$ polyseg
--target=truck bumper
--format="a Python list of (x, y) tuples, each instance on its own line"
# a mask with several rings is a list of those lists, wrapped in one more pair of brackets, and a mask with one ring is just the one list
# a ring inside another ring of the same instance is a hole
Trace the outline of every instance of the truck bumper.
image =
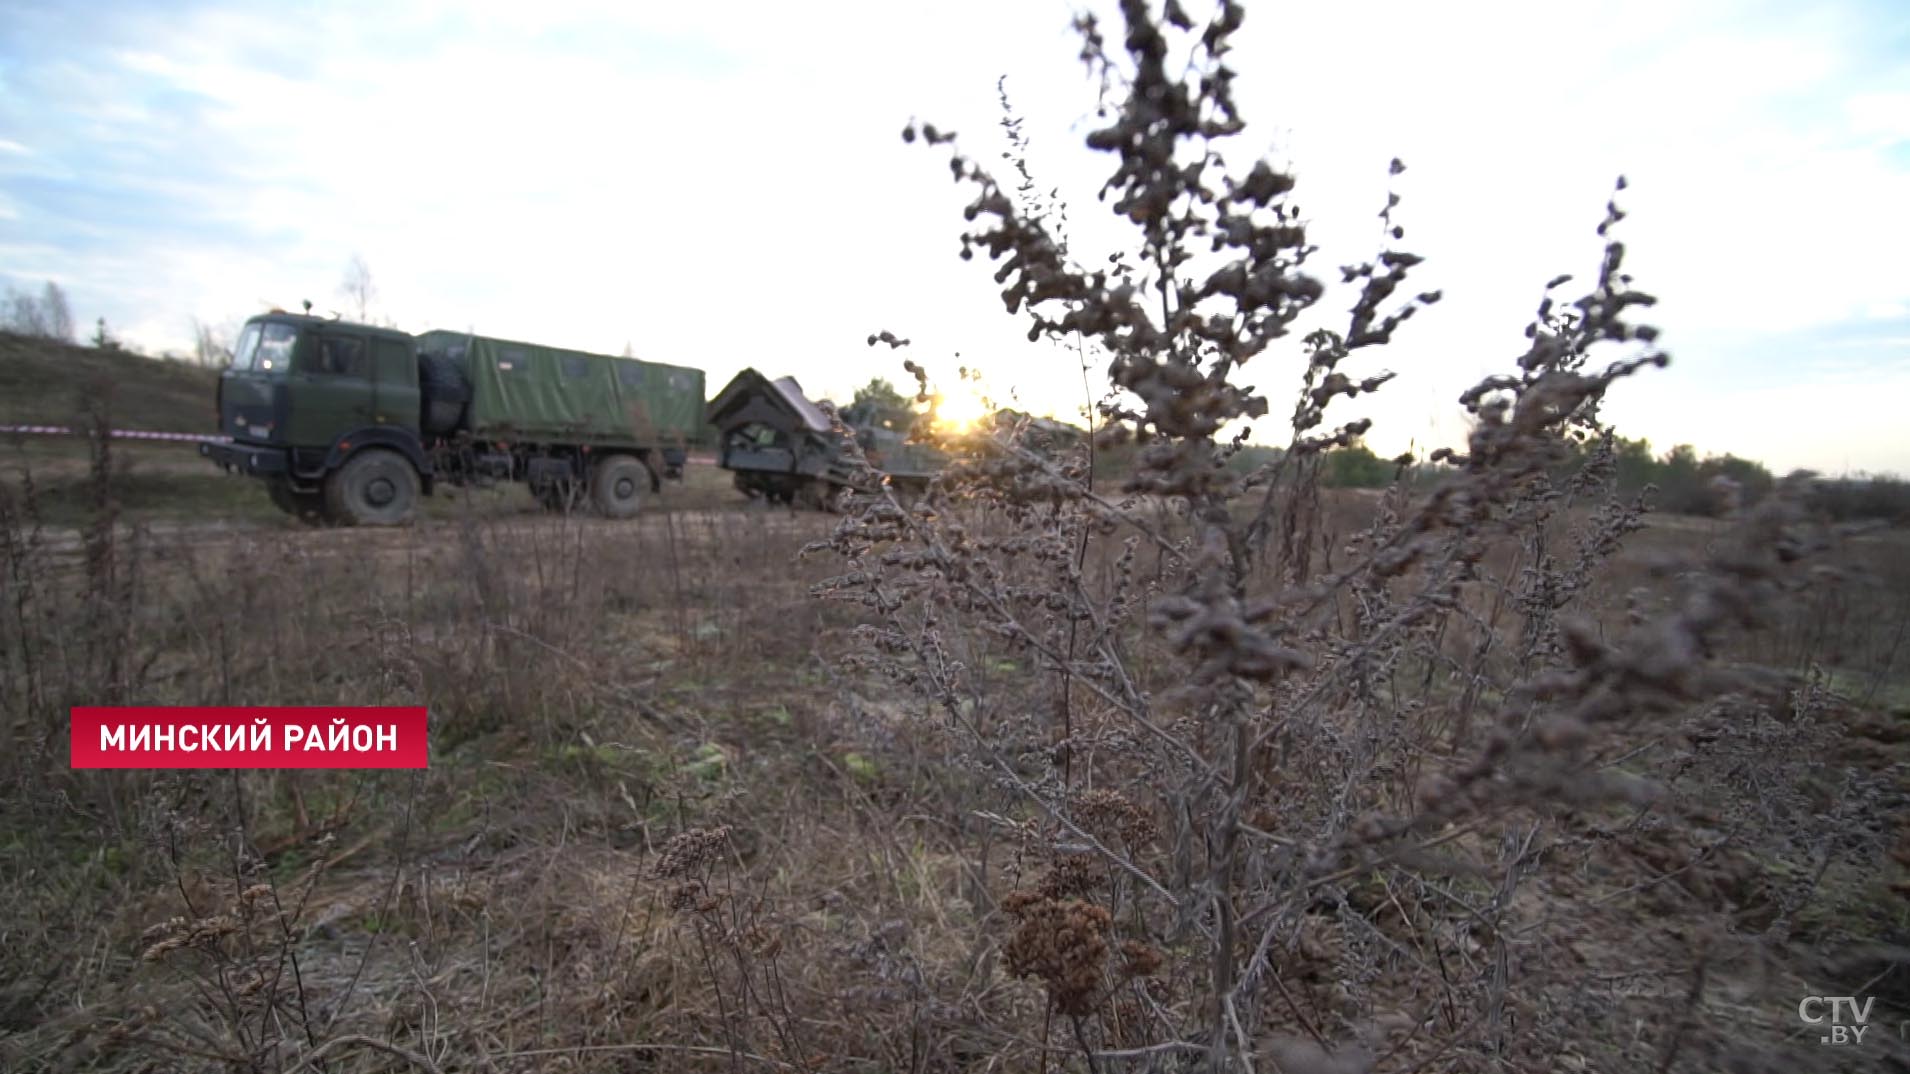
[(289, 471), (287, 449), (231, 443), (200, 443), (199, 453), (227, 470), (254, 476), (284, 475)]

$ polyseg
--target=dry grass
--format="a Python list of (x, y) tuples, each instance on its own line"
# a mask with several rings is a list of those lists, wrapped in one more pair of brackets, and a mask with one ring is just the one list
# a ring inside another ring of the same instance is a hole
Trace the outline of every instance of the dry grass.
[[(0, 795), (10, 822), (0, 857), (0, 1067), (137, 1071), (641, 1070), (1450, 1072), (1820, 1069), (1828, 1055), (1796, 1017), (1805, 995), (1875, 995), (1870, 1038), (1838, 1061), (1901, 1064), (1910, 832), (1904, 825), (1910, 543), (1827, 527), (1786, 490), (1718, 522), (1662, 521), (1615, 489), (1602, 394), (1661, 360), (1615, 240), (1582, 300), (1544, 300), (1525, 356), (1466, 396), (1474, 435), (1438, 483), (1370, 495), (1322, 491), (1319, 454), (1365, 430), (1327, 420), (1335, 400), (1384, 387), (1340, 372), (1436, 300), (1404, 285), (1416, 260), (1394, 248), (1344, 274), (1353, 299), (1344, 329), (1306, 336), (1287, 453), (1243, 474), (1220, 430), (1271, 405), (1234, 381), (1241, 362), (1282, 355), (1283, 333), (1326, 289), (1303, 271), (1306, 241), (1285, 175), (1260, 162), (1222, 182), (1219, 148), (1238, 126), (1219, 61), (1240, 9), (1224, 1), (1212, 24), (1124, 3), (1121, 62), (1092, 19), (1081, 24), (1085, 58), (1107, 78), (1111, 195), (1138, 230), (1137, 254), (1105, 269), (1072, 262), (1058, 213), (955, 154), (951, 171), (976, 193), (964, 246), (1000, 261), (1007, 305), (1114, 371), (1101, 433), (1139, 446), (1118, 490), (1082, 455), (1031, 451), (1008, 435), (934, 484), (922, 503), (866, 496), (841, 518), (690, 504), (619, 526), (467, 500), (397, 533), (165, 525), (127, 508), (128, 472), (102, 455), (71, 476), (72, 527), (50, 525), (33, 482), (0, 488)], [(74, 773), (64, 763), (69, 705), (132, 703), (427, 704), (434, 762), (426, 772)], [(951, 136), (916, 123), (909, 138), (945, 148)]]
[[(12, 1069), (288, 1069), (323, 1048), (325, 1069), (726, 1069), (732, 1066), (952, 1070), (1081, 1060), (1066, 1032), (1043, 1047), (1043, 991), (1010, 971), (1040, 963), (1015, 932), (1012, 892), (1039, 884), (1048, 854), (1031, 815), (914, 701), (834, 662), (857, 618), (807, 595), (827, 571), (794, 555), (836, 523), (822, 516), (730, 511), (611, 527), (584, 520), (476, 518), (377, 536), (370, 556), (355, 532), (240, 531), (194, 546), (117, 545), (125, 624), (100, 611), (84, 570), (27, 562), (32, 592), (9, 585), (7, 638), (7, 802), (18, 822), (0, 856), (7, 913), (3, 1052)], [(1808, 832), (1708, 849), (1716, 836), (1690, 818), (1624, 811), (1587, 818), (1547, 852), (1572, 862), (1543, 893), (1523, 892), (1509, 908), (1524, 923), (1573, 920), (1569, 951), (1597, 987), (1584, 1010), (1619, 1039), (1689, 972), (1678, 957), (1727, 905), (1756, 930), (1788, 912), (1792, 934), (1759, 962), (1738, 951), (1714, 964), (1714, 1016), (1772, 1047), (1789, 1035), (1784, 997), (1823, 980), (1814, 956), (1901, 937), (1901, 904), (1867, 862), (1832, 861), (1800, 904), (1794, 890), (1817, 866)], [(434, 764), (426, 773), (69, 773), (62, 763), (64, 706), (97, 702), (426, 703), (433, 710)], [(1359, 940), (1324, 917), (1300, 928), (1283, 980), (1308, 1023), (1330, 1015), (1330, 953)], [(1898, 748), (1843, 732), (1844, 721), (1878, 735), (1900, 726), (1873, 706), (1830, 698), (1818, 733), (1840, 762), (1873, 771)], [(992, 720), (1050, 697), (1050, 678), (1005, 647), (976, 647)], [(1391, 928), (1443, 896), (1384, 869), (1346, 890), (1352, 905)], [(1141, 1008), (1115, 997), (1104, 1052), (1146, 1044)], [(680, 832), (725, 828), (691, 872), (661, 867)], [(1842, 644), (1875, 655), (1889, 624), (1844, 617)], [(1162, 977), (1132, 977), (1136, 1004), (1181, 990), (1169, 950)], [(1850, 664), (1838, 694), (1901, 681), (1899, 671)], [(1631, 563), (1690, 538), (1670, 527), (1642, 531)], [(1732, 788), (1702, 786), (1693, 811), (1728, 814)], [(110, 661), (78, 639), (112, 629), (127, 651)], [(1328, 513), (1351, 522), (1373, 507), (1369, 497), (1331, 498)], [(1877, 541), (1852, 553), (1900, 564), (1900, 546)], [(1108, 882), (1098, 869), (1075, 889), (1091, 896)]]

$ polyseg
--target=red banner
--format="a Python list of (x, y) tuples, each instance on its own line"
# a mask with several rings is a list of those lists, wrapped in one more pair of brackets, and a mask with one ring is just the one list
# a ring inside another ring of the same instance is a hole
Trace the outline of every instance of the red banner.
[(314, 707), (77, 707), (72, 709), (71, 763), (75, 769), (150, 769), (173, 768), (228, 769), (387, 769), (428, 767), (427, 709), (423, 707)]

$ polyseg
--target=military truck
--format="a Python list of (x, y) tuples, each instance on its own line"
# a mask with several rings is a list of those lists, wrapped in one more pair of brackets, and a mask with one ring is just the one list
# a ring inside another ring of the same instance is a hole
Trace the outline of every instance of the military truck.
[[(706, 418), (718, 436), (719, 465), (733, 473), (735, 485), (743, 494), (770, 502), (832, 509), (845, 492), (862, 484), (844, 456), (844, 436), (820, 407), (806, 397), (793, 376), (773, 380), (752, 369), (745, 369), (709, 402)], [(945, 457), (924, 445), (908, 442), (915, 415), (908, 411), (883, 410), (866, 405), (847, 408), (839, 414), (872, 466), (903, 492), (919, 493), (946, 464)]]
[(645, 493), (660, 491), (663, 477), (680, 477), (689, 449), (702, 436), (704, 377), (701, 370), (445, 331), (412, 336), (397, 330), (276, 311), (249, 319), (217, 388), (218, 423), (230, 442), (201, 444), (200, 452), (227, 470), (261, 479), (275, 505), (311, 524), (398, 525), (412, 519), (418, 497), (438, 487), (523, 482), (547, 509), (589, 506), (608, 518), (635, 516)]

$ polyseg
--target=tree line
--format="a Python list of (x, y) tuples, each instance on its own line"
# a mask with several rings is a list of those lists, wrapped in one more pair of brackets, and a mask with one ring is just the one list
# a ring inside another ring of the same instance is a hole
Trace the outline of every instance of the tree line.
[[(1646, 495), (1658, 511), (1719, 518), (1735, 505), (1750, 507), (1776, 489), (1778, 478), (1765, 464), (1728, 453), (1702, 455), (1690, 444), (1680, 444), (1658, 454), (1647, 439), (1614, 436), (1609, 446), (1612, 479), (1619, 494), (1628, 498)], [(1811, 499), (1822, 514), (1839, 522), (1871, 519), (1910, 524), (1910, 483), (1892, 474), (1831, 477), (1803, 473), (1811, 483)], [(1320, 455), (1321, 483), (1331, 488), (1382, 489), (1402, 480), (1414, 486), (1429, 485), (1451, 475), (1448, 465), (1381, 456), (1357, 439), (1349, 445), (1328, 450)], [(853, 409), (869, 404), (904, 412), (913, 410), (914, 401), (879, 376), (855, 391)], [(1278, 461), (1285, 450), (1276, 446), (1242, 444), (1227, 457), (1226, 467), (1243, 477)], [(1118, 478), (1131, 470), (1136, 447), (1126, 444), (1097, 450), (1102, 472)], [(1561, 478), (1579, 469), (1589, 453), (1602, 447), (1593, 442), (1569, 444), (1567, 457), (1556, 467)]]
[[(10, 285), (0, 303), (0, 329), (18, 335), (70, 344), (77, 343), (75, 322), (70, 303), (63, 289), (56, 282), (48, 280), (38, 293)], [(120, 349), (120, 344), (108, 331), (105, 318), (97, 319), (94, 333), (88, 342), (100, 349)]]
[[(1612, 479), (1619, 494), (1629, 497), (1648, 494), (1656, 510), (1715, 518), (1729, 512), (1734, 505), (1749, 507), (1769, 495), (1778, 485), (1778, 478), (1765, 464), (1728, 453), (1700, 455), (1694, 446), (1682, 443), (1658, 454), (1646, 438), (1615, 437), (1611, 444)], [(1810, 480), (1812, 501), (1825, 516), (1841, 521), (1876, 519), (1892, 522), (1910, 522), (1910, 483), (1894, 475), (1860, 475), (1831, 478), (1802, 471), (1795, 475)], [(1344, 488), (1382, 488), (1402, 479), (1418, 484), (1439, 479), (1448, 467), (1382, 458), (1361, 442), (1326, 452), (1322, 462), (1324, 484)], [(1597, 444), (1577, 444), (1562, 469), (1574, 469)]]
[(8, 287), (0, 318), (6, 329), (21, 335), (67, 342), (75, 342), (75, 328), (70, 305), (62, 287), (48, 280), (38, 294), (12, 286)]
[[(10, 285), (0, 303), (0, 330), (24, 336), (71, 344), (78, 343), (75, 320), (66, 293), (56, 282), (49, 280), (37, 292)], [(333, 315), (350, 314), (360, 323), (373, 323), (395, 327), (395, 322), (374, 312), (379, 289), (363, 256), (352, 254), (337, 290), (345, 300), (345, 309)], [(168, 351), (160, 356), (169, 360), (189, 360), (204, 367), (222, 367), (230, 362), (233, 343), (238, 335), (238, 320), (228, 320), (225, 324), (213, 323), (194, 316), (191, 320), (193, 343), (190, 356)], [(89, 343), (103, 349), (120, 349), (120, 343), (110, 334), (104, 317), (100, 317)]]

